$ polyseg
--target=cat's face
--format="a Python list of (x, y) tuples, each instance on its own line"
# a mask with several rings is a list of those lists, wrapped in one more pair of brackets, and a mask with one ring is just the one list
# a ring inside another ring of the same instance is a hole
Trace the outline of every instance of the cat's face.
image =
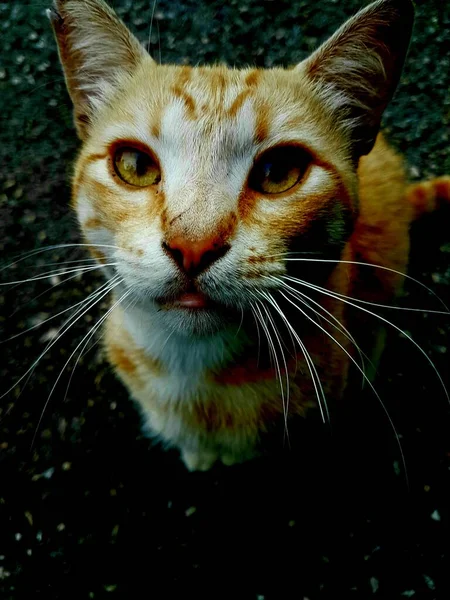
[(116, 262), (115, 271), (123, 277), (125, 287), (133, 290), (133, 297), (150, 310), (160, 308), (155, 317), (188, 332), (221, 328), (230, 318), (241, 319), (241, 309), (248, 309), (258, 291), (273, 289), (286, 268), (286, 253), (295, 250), (314, 224), (316, 240), (309, 240), (306, 251), (327, 253), (327, 247), (340, 249), (349, 229), (347, 225), (354, 210), (351, 162), (337, 133), (330, 135), (331, 127), (301, 83), (303, 78), (288, 71), (232, 70), (220, 68), (157, 67), (148, 60), (139, 68), (128, 85), (100, 114), (79, 160), (75, 177), (74, 204), (87, 241), (118, 247), (97, 249), (105, 262)]
[(356, 166), (360, 155), (371, 151), (382, 112), (395, 87), (406, 50), (412, 15), (410, 0), (381, 0), (362, 11), (311, 57), (292, 70), (234, 70), (223, 67), (201, 68), (158, 66), (102, 0), (58, 0), (52, 17), (67, 81), (75, 107), (78, 132), (85, 142), (75, 170), (73, 201), (83, 232), (100, 260), (110, 264), (123, 281), (122, 286), (132, 291), (130, 297), (170, 330), (192, 333), (208, 333), (225, 327), (230, 320), (239, 322), (242, 314), (262, 292), (279, 287), (279, 278), (286, 270), (288, 252), (301, 252), (337, 257), (347, 240), (357, 209)]

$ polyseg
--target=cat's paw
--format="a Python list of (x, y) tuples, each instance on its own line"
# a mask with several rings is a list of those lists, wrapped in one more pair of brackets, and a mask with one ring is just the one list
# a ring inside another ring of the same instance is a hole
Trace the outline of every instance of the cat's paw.
[(222, 463), (226, 466), (230, 466), (243, 463), (258, 457), (260, 455), (259, 451), (253, 448), (248, 448), (247, 450), (239, 453), (228, 452), (220, 454), (220, 459)]
[(222, 454), (220, 458), (222, 463), (226, 466), (231, 466), (242, 462), (243, 460), (242, 458), (232, 454)]
[(191, 451), (183, 450), (181, 455), (184, 463), (186, 467), (189, 471), (208, 471), (214, 464), (217, 460), (218, 456), (217, 453), (204, 451)]

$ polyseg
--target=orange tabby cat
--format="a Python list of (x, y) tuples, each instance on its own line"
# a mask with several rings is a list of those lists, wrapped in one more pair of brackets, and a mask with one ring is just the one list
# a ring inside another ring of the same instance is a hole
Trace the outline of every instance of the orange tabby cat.
[(157, 65), (103, 0), (57, 0), (50, 13), (69, 92), (74, 103), (77, 131), (83, 142), (73, 181), (73, 205), (94, 257), (107, 265), (114, 296), (106, 321), (106, 348), (109, 360), (140, 406), (150, 433), (178, 448), (188, 469), (208, 470), (217, 460), (231, 465), (259, 454), (261, 435), (277, 423), (316, 405), (325, 413), (327, 399), (340, 399), (347, 385), (349, 366), (360, 377), (356, 342), (376, 356), (378, 335), (367, 309), (348, 311), (348, 297), (387, 305), (396, 295), (407, 267), (410, 223), (418, 213), (450, 195), (450, 177), (408, 187), (401, 160), (378, 133), (381, 116), (397, 85), (408, 46), (413, 20), (411, 0), (377, 0), (348, 21), (329, 41), (293, 69), (230, 69), (224, 66), (198, 68)]

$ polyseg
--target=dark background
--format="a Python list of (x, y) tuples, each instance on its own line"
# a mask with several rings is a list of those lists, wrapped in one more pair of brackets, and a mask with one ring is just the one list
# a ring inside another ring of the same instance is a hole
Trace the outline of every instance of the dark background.
[[(43, 412), (50, 390), (73, 349), (106, 308), (104, 303), (86, 315), (41, 359), (27, 385), (24, 380), (0, 401), (0, 599), (26, 598), (243, 598), (247, 599), (362, 598), (449, 598), (450, 419), (448, 402), (433, 370), (409, 341), (391, 330), (376, 386), (399, 432), (407, 468), (408, 486), (394, 432), (374, 396), (355, 390), (346, 403), (333, 410), (331, 430), (311, 420), (292, 428), (293, 448), (239, 467), (218, 469), (206, 474), (188, 474), (174, 453), (151, 447), (139, 432), (139, 417), (96, 346), (78, 362), (66, 396), (73, 360)], [(71, 122), (71, 111), (45, 10), (48, 2), (0, 2), (0, 249), (2, 266), (26, 252), (49, 245), (80, 242), (76, 224), (68, 209), (71, 165), (78, 145)], [(151, 42), (153, 56), (165, 62), (197, 64), (221, 61), (237, 65), (288, 65), (301, 59), (360, 6), (360, 1), (304, 1), (230, 0), (222, 2), (160, 0), (156, 6)], [(407, 158), (411, 180), (450, 173), (449, 137), (450, 111), (450, 3), (429, 0), (417, 2), (417, 18), (411, 50), (399, 90), (383, 121), (390, 140)], [(38, 357), (68, 313), (13, 339), (9, 338), (80, 301), (102, 281), (99, 275), (87, 275), (58, 286), (51, 279), (0, 287), (0, 394), (7, 391)], [(444, 209), (414, 225), (410, 273), (450, 303), (450, 213)], [(448, 386), (450, 316), (392, 310), (384, 314), (413, 337), (435, 363)], [(49, 263), (86, 258), (77, 247), (51, 250), (0, 271), (4, 283), (37, 276), (52, 269)], [(142, 40), (148, 40), (152, 2), (118, 0), (112, 3)], [(401, 306), (440, 309), (438, 301), (409, 280)]]

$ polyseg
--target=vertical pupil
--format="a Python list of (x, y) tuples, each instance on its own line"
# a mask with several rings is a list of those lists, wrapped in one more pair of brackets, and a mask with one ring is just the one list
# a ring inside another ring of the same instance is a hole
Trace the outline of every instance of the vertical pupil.
[(148, 167), (148, 158), (145, 154), (141, 152), (137, 152), (136, 155), (136, 173), (138, 176), (142, 176), (146, 174)]
[(265, 176), (273, 182), (278, 183), (282, 182), (286, 177), (288, 169), (285, 164), (284, 166), (281, 161), (272, 161), (265, 164)]

